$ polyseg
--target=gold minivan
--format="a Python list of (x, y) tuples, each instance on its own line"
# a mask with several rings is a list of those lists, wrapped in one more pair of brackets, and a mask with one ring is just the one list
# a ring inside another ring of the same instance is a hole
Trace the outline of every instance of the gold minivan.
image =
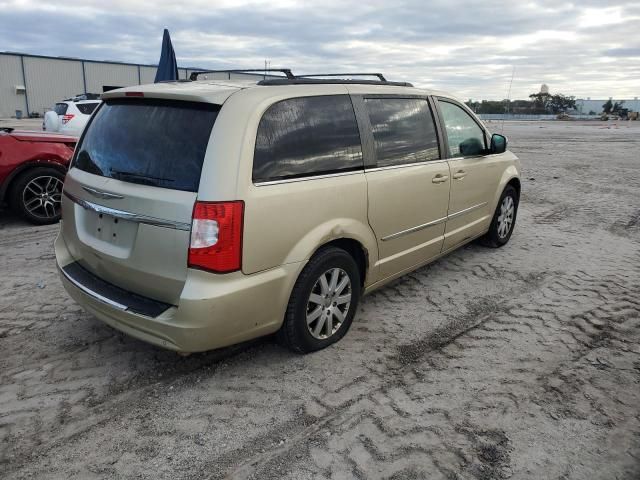
[(195, 73), (190, 80), (124, 88), (106, 93), (80, 139), (64, 184), (61, 229), (54, 246), (64, 288), (79, 304), (102, 321), (134, 337), (179, 352), (197, 352), (222, 347), (276, 332), (281, 342), (297, 352), (309, 352), (323, 348), (344, 337), (352, 322), (361, 296), (478, 238), (493, 248), (507, 244), (514, 228), (520, 192), (519, 159), (506, 149), (506, 138), (490, 132), (462, 102), (443, 92), (413, 88), (411, 84), (387, 81), (382, 74), (367, 80), (357, 74), (298, 76), (283, 68), (283, 77), (245, 74), (243, 79), (231, 79), (231, 71)]

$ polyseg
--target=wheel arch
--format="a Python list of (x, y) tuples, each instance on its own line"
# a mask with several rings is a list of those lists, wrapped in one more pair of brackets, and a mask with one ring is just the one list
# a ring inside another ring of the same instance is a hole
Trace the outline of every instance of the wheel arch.
[(521, 182), (519, 178), (518, 177), (514, 177), (509, 180), (505, 186), (505, 188), (510, 185), (514, 187), (518, 193), (518, 197), (520, 196), (521, 192)]
[(317, 225), (292, 242), (292, 246), (287, 246), (285, 255), (283, 259), (277, 259), (278, 264), (299, 263), (303, 265), (307, 262), (322, 249), (328, 246), (335, 246), (341, 248), (351, 254), (358, 264), (361, 275), (361, 281), (366, 285), (375, 279), (375, 268), (378, 256), (378, 248), (375, 235), (370, 226), (359, 219), (345, 216), (338, 218), (333, 218)]
[(360, 275), (360, 284), (364, 287), (369, 270), (370, 260), (368, 251), (361, 242), (353, 238), (345, 237), (337, 238), (327, 242), (319, 247), (314, 251), (312, 256), (316, 255), (319, 251), (328, 247), (336, 247), (344, 250), (352, 256), (357, 264)]
[(505, 169), (500, 180), (499, 184), (499, 188), (497, 188), (495, 193), (492, 205), (492, 212), (497, 208), (498, 202), (505, 188), (510, 185), (514, 187), (517, 191), (519, 197), (521, 190), (521, 182), (519, 172), (515, 165), (511, 165)]
[(0, 202), (6, 201), (7, 197), (13, 186), (20, 176), (33, 168), (45, 167), (54, 168), (64, 175), (66, 175), (68, 169), (56, 162), (41, 160), (33, 160), (22, 164), (15, 168), (8, 176), (0, 187)]

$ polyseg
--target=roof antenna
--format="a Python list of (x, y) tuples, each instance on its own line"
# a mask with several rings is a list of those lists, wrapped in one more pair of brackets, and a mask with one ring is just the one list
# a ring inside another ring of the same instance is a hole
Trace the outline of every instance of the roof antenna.
[(510, 102), (510, 98), (512, 86), (513, 81), (515, 73), (515, 65), (513, 65), (512, 72), (511, 80), (510, 81), (507, 94), (507, 102), (505, 106), (505, 112), (503, 116), (503, 119), (501, 129), (501, 134), (504, 133), (504, 124), (506, 116), (507, 116)]

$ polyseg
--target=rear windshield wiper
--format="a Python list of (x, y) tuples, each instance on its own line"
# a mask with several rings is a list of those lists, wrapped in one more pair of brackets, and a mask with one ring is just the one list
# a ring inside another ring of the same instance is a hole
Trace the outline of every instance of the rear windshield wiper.
[(141, 180), (146, 181), (143, 183), (153, 186), (157, 186), (161, 183), (168, 182), (173, 182), (173, 179), (169, 179), (131, 172), (122, 171), (118, 170), (110, 169), (111, 174), (113, 178), (120, 179), (125, 179), (125, 178)]

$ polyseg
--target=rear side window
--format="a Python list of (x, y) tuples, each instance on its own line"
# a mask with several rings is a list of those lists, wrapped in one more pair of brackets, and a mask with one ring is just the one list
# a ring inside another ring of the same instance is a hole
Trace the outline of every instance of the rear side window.
[(133, 183), (194, 192), (198, 190), (201, 170), (211, 131), (220, 107), (212, 104), (159, 100), (107, 100), (91, 120), (76, 150), (75, 167), (90, 173)]
[(374, 99), (364, 99), (371, 123), (375, 146), (378, 167), (393, 166), (435, 160), (440, 158), (435, 124), (427, 99), (380, 98)]
[(76, 104), (76, 106), (81, 113), (87, 115), (91, 115), (98, 105), (100, 103), (96, 102), (91, 102), (93, 103), (80, 103)]
[(294, 98), (281, 101), (271, 106), (265, 113), (260, 122), (257, 133), (253, 167), (253, 182), (260, 182), (364, 169), (360, 138), (353, 106), (349, 95), (335, 95)]
[(55, 104), (54, 109), (53, 109), (57, 115), (65, 115), (67, 111), (68, 107), (68, 104), (64, 103), (59, 103)]

